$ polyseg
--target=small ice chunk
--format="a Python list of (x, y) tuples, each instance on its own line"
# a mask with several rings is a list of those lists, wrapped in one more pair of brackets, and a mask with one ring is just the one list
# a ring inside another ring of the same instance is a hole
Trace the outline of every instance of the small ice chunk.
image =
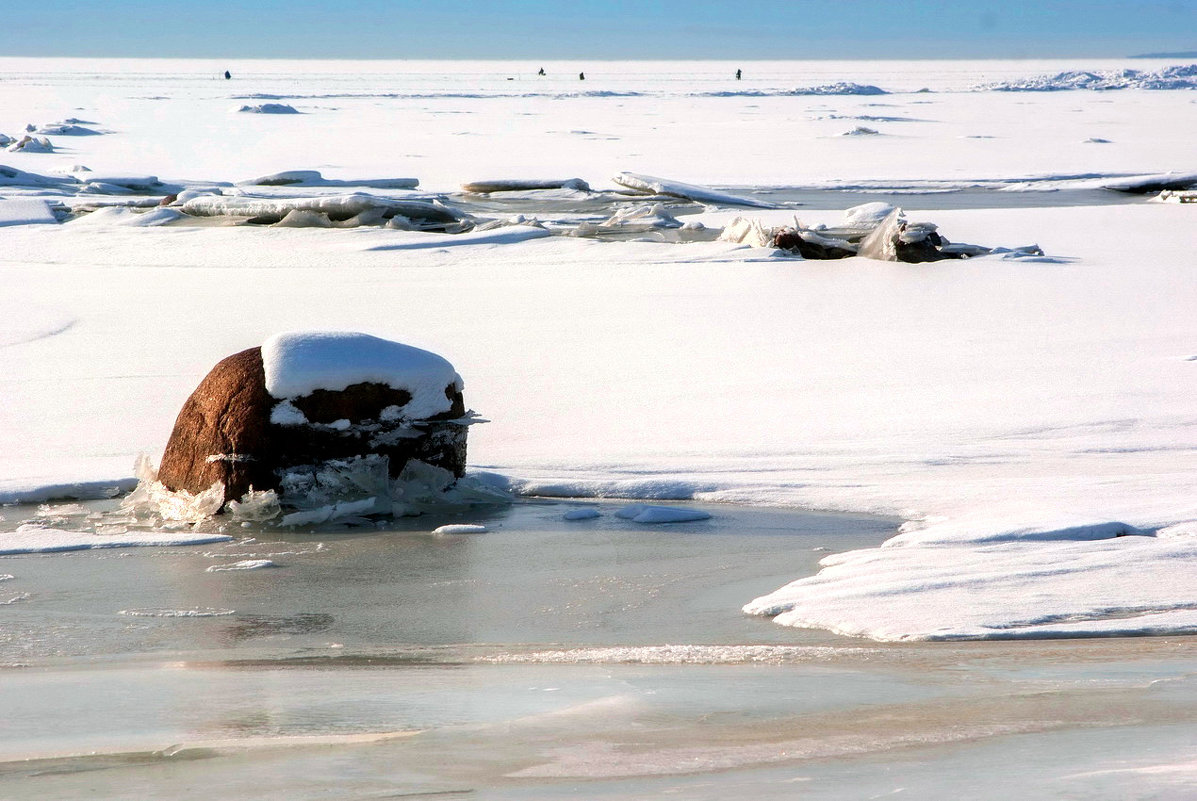
[(265, 103), (256, 105), (243, 105), (236, 109), (237, 112), (245, 113), (268, 114), (299, 114), (300, 112), (290, 105), (279, 103)]
[(686, 507), (634, 504), (615, 512), (616, 516), (625, 519), (629, 519), (636, 523), (649, 524), (696, 521), (709, 519), (711, 515), (705, 511)]
[(857, 126), (852, 129), (839, 134), (842, 136), (860, 136), (879, 135), (879, 131), (865, 126)]
[(764, 228), (759, 220), (742, 217), (736, 217), (724, 228), (719, 237), (720, 241), (749, 245), (753, 247), (770, 247), (773, 240), (773, 231)]
[(702, 203), (710, 203), (718, 205), (743, 206), (762, 208), (778, 208), (774, 203), (738, 196), (683, 182), (626, 172), (621, 172), (612, 179), (618, 185), (640, 192), (650, 194), (662, 194), (685, 198)]
[(205, 571), (210, 573), (219, 572), (240, 571), (255, 570), (274, 567), (278, 567), (278, 564), (268, 559), (259, 559), (255, 560), (242, 560), (234, 563), (213, 565), (209, 566)]
[(207, 608), (201, 608), (177, 610), (169, 609), (142, 608), (121, 610), (117, 613), (124, 616), (147, 617), (185, 617), (198, 618), (228, 616), (235, 614), (235, 610), (229, 609)]
[(50, 153), (54, 152), (54, 147), (48, 138), (44, 137), (36, 137), (29, 135), (25, 135), (19, 140), (8, 146), (7, 151), (12, 152), (37, 153)]
[(473, 524), (451, 524), (441, 526), (433, 530), (432, 534), (443, 535), (449, 535), (472, 534), (485, 533), (489, 530), (486, 526)]
[(284, 400), (276, 405), (271, 413), (270, 422), (275, 425), (288, 426), (307, 425), (308, 421), (303, 412), (295, 406), (288, 400)]
[(593, 519), (601, 516), (600, 512), (596, 509), (589, 507), (567, 511), (563, 516), (564, 520), (573, 521)]

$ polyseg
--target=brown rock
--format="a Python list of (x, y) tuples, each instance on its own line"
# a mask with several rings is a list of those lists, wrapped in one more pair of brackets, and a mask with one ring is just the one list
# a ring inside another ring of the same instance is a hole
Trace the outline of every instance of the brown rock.
[(383, 420), (385, 408), (405, 405), (412, 399), (408, 392), (377, 383), (358, 383), (339, 391), (318, 390), (290, 402), (305, 415), (309, 424), (285, 425), (271, 423), (271, 414), (280, 402), (266, 392), (261, 348), (251, 348), (220, 361), (183, 405), (166, 448), (157, 479), (170, 489), (201, 493), (218, 480), (225, 485), (225, 501), (241, 498), (248, 490), (280, 489), (280, 476), (290, 468), (317, 465), (325, 461), (374, 454), (388, 456), (390, 477), (397, 477), (412, 457), (462, 476), (466, 458), (466, 427), (451, 421), (466, 415), (462, 394), (451, 385), (444, 390), (452, 405), (449, 411), (415, 423)]

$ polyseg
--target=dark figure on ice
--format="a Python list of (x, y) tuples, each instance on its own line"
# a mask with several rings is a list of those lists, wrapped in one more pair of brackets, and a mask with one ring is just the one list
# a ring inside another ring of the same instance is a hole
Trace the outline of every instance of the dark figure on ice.
[(224, 73), (224, 78), (227, 80), (231, 79), (231, 74), (227, 69)]
[(742, 77), (742, 73), (741, 69), (737, 69), (735, 75), (735, 79), (740, 81)]
[(580, 72), (579, 75), (579, 80), (585, 80), (585, 77), (584, 72)]
[(544, 76), (546, 75), (545, 71), (543, 67), (539, 69), (538, 74), (540, 76)]

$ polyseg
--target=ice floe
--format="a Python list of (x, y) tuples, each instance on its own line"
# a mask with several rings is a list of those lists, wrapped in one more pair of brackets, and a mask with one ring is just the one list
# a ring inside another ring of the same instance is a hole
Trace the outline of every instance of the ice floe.
[(628, 172), (622, 172), (613, 177), (613, 182), (628, 189), (647, 194), (668, 195), (710, 204), (729, 206), (741, 206), (763, 208), (777, 208), (776, 204), (752, 198), (746, 198), (683, 182)]
[(771, 616), (781, 625), (822, 628), (842, 634), (888, 640), (1006, 639), (1197, 633), (1197, 582), (1193, 581), (1192, 566), (1197, 556), (1197, 538), (1186, 536), (1155, 536), (1118, 523), (1029, 532), (1026, 538), (977, 539), (963, 530), (946, 542), (900, 535), (879, 548), (842, 553), (823, 558), (819, 574), (794, 582), (743, 607), (746, 613)]
[(70, 531), (25, 523), (12, 532), (0, 533), (0, 555), (59, 552), (68, 551), (135, 547), (196, 545), (230, 541), (232, 537), (221, 534), (179, 531), (126, 531), (107, 535), (82, 531)]
[(474, 524), (447, 524), (435, 528), (432, 533), (438, 535), (450, 535), (473, 534), (485, 533), (490, 530), (484, 525)]
[(238, 186), (286, 186), (309, 187), (359, 187), (383, 189), (416, 189), (419, 185), (419, 180), (415, 178), (332, 179), (327, 179), (317, 170), (291, 170), (271, 174), (244, 181), (238, 182)]
[(558, 180), (510, 179), (473, 181), (462, 185), (462, 191), (473, 193), (487, 193), (514, 192), (557, 189), (567, 189), (585, 192), (591, 191), (587, 182), (579, 178)]
[(342, 221), (368, 214), (377, 214), (380, 222), (385, 219), (404, 218), (415, 228), (444, 231), (465, 229), (472, 226), (467, 215), (437, 201), (407, 200), (376, 196), (365, 193), (289, 198), (207, 194), (189, 198), (182, 205), (182, 212), (195, 216), (229, 216), (246, 217), (263, 224), (278, 223), (294, 210), (324, 214), (332, 221)]
[(270, 559), (249, 559), (240, 561), (233, 563), (212, 565), (206, 568), (206, 572), (214, 573), (217, 572), (231, 572), (257, 570), (275, 567), (279, 565)]
[(643, 524), (655, 524), (700, 521), (710, 519), (710, 513), (700, 509), (678, 506), (667, 506), (640, 504), (632, 504), (615, 512), (615, 516), (624, 519)]

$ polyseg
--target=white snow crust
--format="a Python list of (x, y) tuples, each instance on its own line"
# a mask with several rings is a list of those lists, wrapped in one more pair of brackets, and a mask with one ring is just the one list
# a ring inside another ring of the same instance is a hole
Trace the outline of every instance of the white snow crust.
[(11, 225), (40, 224), (52, 224), (58, 222), (47, 202), (39, 198), (18, 197), (4, 198), (0, 197), (0, 227)]
[[(261, 98), (214, 93), (210, 62), (0, 59), (0, 131), (79, 112), (115, 129), (105, 136), (74, 137), (55, 153), (3, 153), (0, 204), (31, 197), (51, 208), (119, 199), (80, 189), (89, 183), (186, 197), (203, 186), (214, 213), (251, 216), (340, 201), (311, 189), (232, 187), (228, 180), (335, 163), (337, 175), (416, 175), (432, 190), (450, 192), (477, 175), (686, 176), (684, 196), (713, 207), (688, 219), (726, 232), (736, 215), (726, 199), (694, 187), (801, 187), (901, 194), (910, 220), (933, 220), (951, 240), (989, 244), (1036, 241), (1055, 261), (982, 257), (920, 265), (861, 259), (803, 262), (744, 244), (793, 219), (794, 210), (754, 209), (735, 240), (662, 243), (547, 236), (546, 229), (522, 224), (457, 237), (383, 228), (327, 230), (227, 227), (219, 217), (190, 226), (6, 225), (0, 301), (0, 500), (100, 497), (125, 489), (135, 453), (162, 451), (179, 407), (214, 362), (282, 329), (374, 330), (450, 354), (471, 380), (471, 397), (495, 422), (471, 433), (470, 457), (523, 493), (782, 505), (883, 514), (908, 523), (889, 546), (833, 556), (820, 572), (749, 607), (780, 620), (889, 639), (1190, 632), (1197, 547), (1183, 525), (1197, 519), (1197, 296), (1193, 284), (1193, 204), (1106, 201), (1089, 194), (1107, 186), (1146, 191), (1161, 177), (1179, 185), (1194, 174), (1191, 140), (1197, 117), (1191, 89), (1035, 92), (971, 91), (977, 84), (1032, 82), (1040, 76), (1137, 70), (1187, 82), (1186, 66), (1165, 61), (755, 62), (740, 86), (725, 62), (610, 64), (580, 92), (574, 84), (512, 87), (509, 63), (246, 62)], [(335, 97), (337, 108), (268, 123), (256, 115), (225, 113), (236, 102), (300, 101)], [(889, 213), (832, 210), (800, 210), (809, 229), (874, 223)], [(900, 136), (837, 137), (844, 127), (873, 117), (904, 118)], [(117, 181), (152, 170), (168, 181), (142, 189)], [(973, 194), (976, 208), (950, 209), (952, 193)], [(381, 188), (369, 209), (404, 198)], [(834, 87), (839, 93), (799, 95), (793, 87)], [(1048, 200), (1070, 192), (1080, 205), (1051, 207)], [(208, 501), (195, 497), (176, 512), (189, 515)], [(990, 207), (975, 197), (1002, 190)], [(159, 202), (133, 193), (120, 202)]]
[(353, 384), (368, 382), (382, 384), (409, 392), (412, 398), (403, 408), (407, 419), (420, 420), (451, 410), (451, 401), (444, 391), (451, 385), (461, 392), (464, 383), (447, 359), (431, 352), (366, 334), (351, 332), (316, 331), (280, 333), (269, 338), (261, 345), (267, 393), (279, 400), (303, 397), (318, 389), (337, 391)]

